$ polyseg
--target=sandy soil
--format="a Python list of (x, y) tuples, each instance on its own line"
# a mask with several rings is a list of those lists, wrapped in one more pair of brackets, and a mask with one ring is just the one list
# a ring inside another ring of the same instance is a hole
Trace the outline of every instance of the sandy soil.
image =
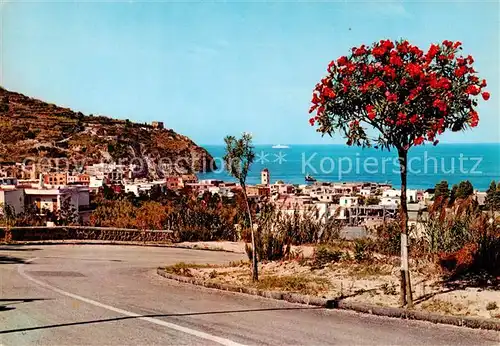
[[(228, 251), (238, 253), (245, 253), (245, 242), (216, 241), (207, 241), (205, 242), (183, 242), (177, 243), (174, 245), (181, 247), (202, 249)], [(299, 246), (292, 246), (292, 251), (300, 251), (304, 257), (312, 257), (314, 250), (314, 246), (304, 245)]]

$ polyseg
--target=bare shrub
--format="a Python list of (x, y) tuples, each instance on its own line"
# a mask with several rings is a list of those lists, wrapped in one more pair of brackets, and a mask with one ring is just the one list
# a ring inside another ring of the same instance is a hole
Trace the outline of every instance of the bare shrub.
[[(296, 209), (289, 211), (285, 211), (278, 209), (275, 204), (267, 203), (261, 206), (260, 211), (256, 219), (257, 232), (256, 233), (256, 239), (257, 255), (260, 260), (276, 260), (293, 257), (291, 251), (291, 246), (310, 243), (323, 243), (338, 239), (342, 224), (333, 217), (327, 219), (319, 217), (318, 212), (316, 208), (304, 209)], [(249, 245), (245, 245), (248, 256), (252, 256), (253, 250)]]
[(342, 258), (343, 252), (338, 249), (332, 247), (327, 245), (320, 245), (315, 248), (313, 260), (311, 268), (314, 269), (320, 269), (324, 267), (329, 264), (337, 262)]

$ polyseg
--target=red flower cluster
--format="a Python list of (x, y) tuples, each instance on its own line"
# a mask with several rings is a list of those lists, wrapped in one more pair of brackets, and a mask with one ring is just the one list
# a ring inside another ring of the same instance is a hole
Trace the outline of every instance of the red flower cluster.
[(469, 85), (466, 90), (467, 94), (473, 95), (475, 96), (479, 94), (481, 90), (480, 89), (478, 86), (474, 85)]
[(471, 127), (476, 127), (478, 125), (479, 119), (478, 113), (475, 111), (471, 111), (469, 114), (469, 123)]
[(369, 140), (359, 123), (363, 122), (372, 124), (384, 134), (387, 140), (397, 143), (398, 139), (405, 137), (399, 143), (418, 145), (428, 141), (437, 144), (436, 136), (443, 133), (446, 129), (461, 129), (467, 124), (472, 127), (477, 126), (479, 119), (476, 110), (478, 94), (486, 101), (491, 97), (490, 93), (484, 90), (487, 84), (485, 80), (479, 80), (472, 65), (474, 61), (472, 56), (462, 57), (457, 54), (462, 42), (445, 40), (440, 44), (432, 44), (426, 52), (404, 40), (396, 42), (389, 40), (382, 40), (370, 46), (363, 45), (352, 48), (350, 56), (342, 56), (328, 65), (328, 75), (317, 84), (313, 94), (311, 112), (316, 111), (316, 116), (310, 119), (311, 125), (319, 124), (330, 129), (343, 128), (338, 124), (348, 124), (351, 129), (346, 135), (351, 143), (360, 143), (360, 139)]
[[(400, 56), (399, 56), (397, 52), (394, 51), (391, 53), (390, 61), (389, 59), (391, 65), (398, 67), (400, 67), (403, 65), (403, 61)], [(394, 54), (392, 54), (392, 53), (394, 52)]]
[(460, 66), (455, 69), (455, 76), (458, 77), (462, 77), (464, 75), (468, 72), (468, 68), (464, 65)]
[(372, 53), (374, 57), (380, 57), (384, 56), (387, 52), (394, 48), (394, 43), (390, 40), (383, 40), (379, 42), (381, 43), (375, 45), (372, 50)]
[(434, 74), (430, 76), (429, 84), (431, 88), (436, 89), (443, 89), (447, 90), (451, 88), (451, 82), (448, 78), (444, 77), (438, 77)]
[(415, 138), (413, 142), (415, 146), (416, 145), (420, 145), (424, 143), (424, 138), (423, 136), (419, 136)]
[(441, 112), (446, 113), (447, 109), (447, 107), (446, 103), (442, 100), (438, 99), (435, 99), (433, 103), (433, 106), (441, 111)]
[(328, 98), (332, 98), (331, 99), (335, 98), (336, 94), (335, 93), (332, 89), (328, 87), (324, 87), (323, 91), (323, 95)]
[(398, 98), (396, 94), (391, 93), (388, 91), (386, 91), (385, 95), (388, 102), (396, 102)]
[(354, 47), (353, 50), (353, 54), (356, 56), (360, 56), (366, 54), (367, 52), (365, 45), (362, 45), (358, 48)]
[(373, 105), (367, 105), (366, 108), (367, 115), (370, 120), (372, 120), (376, 117), (375, 108)]
[(401, 112), (399, 114), (398, 112), (397, 118), (396, 125), (399, 126), (405, 125), (407, 122), (407, 115), (405, 113)]
[(430, 62), (440, 51), (441, 50), (439, 46), (439, 45), (432, 44), (429, 49), (426, 55), (425, 56), (426, 62)]
[(384, 74), (384, 75), (390, 78), (390, 80), (394, 80), (396, 77), (396, 69), (390, 66), (386, 66), (383, 68)]
[(410, 77), (412, 78), (419, 79), (422, 74), (422, 66), (415, 63), (409, 63), (406, 67), (406, 69)]
[(346, 56), (341, 56), (341, 57), (337, 59), (337, 64), (339, 67), (344, 66), (347, 64), (348, 60)]

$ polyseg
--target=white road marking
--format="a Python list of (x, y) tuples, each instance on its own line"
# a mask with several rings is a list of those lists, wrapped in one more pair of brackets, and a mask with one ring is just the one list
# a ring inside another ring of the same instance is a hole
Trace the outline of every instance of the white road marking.
[[(60, 289), (38, 280), (30, 276), (24, 272), (24, 264), (18, 264), (18, 271), (21, 276), (37, 284), (38, 285), (55, 292), (84, 302), (102, 308), (128, 316), (135, 317), (139, 319), (188, 334), (224, 345), (233, 346), (241, 346), (243, 345), (231, 340), (212, 335), (207, 333), (195, 330), (158, 319), (149, 317), (145, 317), (139, 314), (104, 304), (97, 301), (74, 294)], [(25, 262), (31, 262), (39, 258), (33, 258)]]

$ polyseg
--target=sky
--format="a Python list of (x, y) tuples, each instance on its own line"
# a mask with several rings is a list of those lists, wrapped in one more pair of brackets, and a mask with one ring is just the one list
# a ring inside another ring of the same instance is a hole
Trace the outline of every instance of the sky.
[(500, 142), (499, 98), (499, 2), (375, 1), (351, 2), (269, 2), (198, 2), (137, 1), (115, 2), (56, 1), (48, 2), (26, 1), (2, 2), (1, 7), (0, 86), (87, 114), (98, 114), (140, 122), (163, 121), (165, 126), (190, 137), (199, 144), (221, 144), (225, 135), (251, 132), (256, 144), (311, 144), (346, 143), (342, 137), (322, 137), (308, 123), (311, 94), (315, 85), (325, 74), (329, 61), (349, 52), (351, 47), (384, 39), (405, 39), (426, 49), (433, 42), (440, 42), (445, 39), (463, 42), (465, 55), (472, 54), (480, 77), (487, 79), (492, 98), (479, 106), (480, 124), (474, 131), (446, 134), (441, 139), (442, 143)]

